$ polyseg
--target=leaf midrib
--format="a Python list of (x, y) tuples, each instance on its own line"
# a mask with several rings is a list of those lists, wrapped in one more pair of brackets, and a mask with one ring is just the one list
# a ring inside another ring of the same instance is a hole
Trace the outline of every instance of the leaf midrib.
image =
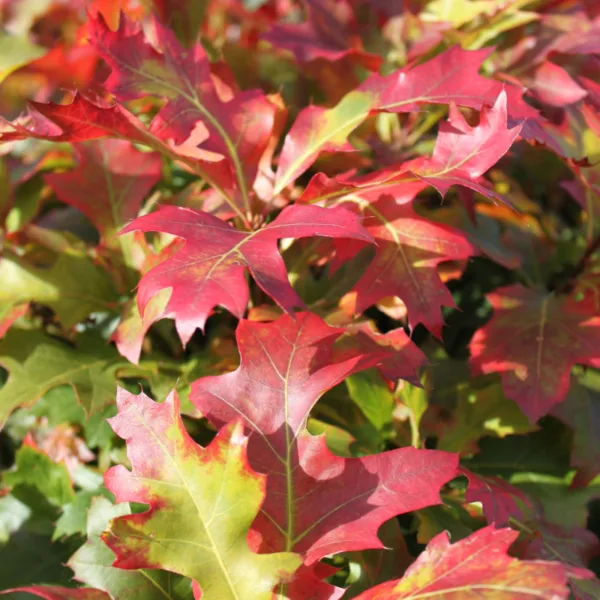
[(236, 600), (243, 600), (238, 594), (212, 535), (206, 523), (205, 516), (193, 493), (174, 458), (146, 421), (142, 415), (135, 411), (135, 416), (151, 435), (162, 450), (173, 466), (194, 506), (202, 523), (203, 527), (223, 575), (229, 589), (232, 593), (232, 597)]

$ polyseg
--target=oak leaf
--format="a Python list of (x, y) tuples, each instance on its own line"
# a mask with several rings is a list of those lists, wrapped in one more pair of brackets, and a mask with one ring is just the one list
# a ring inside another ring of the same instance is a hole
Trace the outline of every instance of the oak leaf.
[(492, 319), (474, 334), (471, 344), (471, 365), (474, 370), (485, 373), (501, 372), (503, 387), (507, 396), (516, 402), (532, 423), (550, 412), (554, 406), (563, 401), (568, 393), (571, 368), (576, 364), (588, 365), (596, 368), (600, 368), (600, 319), (593, 293), (578, 301), (575, 294), (565, 295), (539, 292), (517, 285), (498, 289), (488, 297), (494, 309)]
[(376, 532), (383, 522), (395, 515), (439, 503), (439, 488), (455, 474), (456, 456), (442, 452), (404, 448), (360, 458), (346, 459), (333, 455), (327, 448), (324, 437), (313, 437), (304, 429), (311, 408), (322, 394), (352, 373), (375, 365), (390, 355), (385, 352), (355, 352), (353, 356), (344, 351), (341, 360), (336, 360), (335, 341), (344, 330), (330, 327), (314, 315), (306, 313), (297, 315), (295, 322), (287, 315), (271, 323), (241, 322), (236, 333), (242, 364), (235, 372), (201, 379), (192, 384), (191, 400), (205, 416), (217, 424), (229, 421), (233, 417), (241, 417), (252, 432), (249, 444), (249, 461), (254, 470), (270, 474), (267, 496), (253, 528), (260, 551), (292, 550), (303, 553), (308, 565), (327, 555), (345, 551), (382, 547)]
[[(407, 307), (409, 323), (412, 327), (422, 322), (435, 336), (441, 337), (443, 324), (441, 306), (455, 306), (452, 296), (438, 275), (437, 268), (440, 263), (451, 260), (462, 260), (478, 253), (463, 233), (445, 225), (435, 223), (418, 215), (414, 210), (410, 199), (423, 187), (420, 182), (406, 183), (403, 195), (394, 197), (385, 195), (373, 202), (350, 206), (364, 215), (364, 227), (376, 240), (376, 254), (354, 289), (357, 293), (356, 310), (362, 312), (385, 297), (398, 296)], [(356, 253), (357, 242), (337, 246), (336, 262), (343, 262)]]
[(535, 598), (539, 600), (556, 599), (566, 600), (569, 596), (567, 584), (567, 568), (559, 562), (539, 561), (521, 561), (508, 555), (507, 551), (518, 535), (516, 531), (488, 526), (451, 545), (447, 533), (441, 533), (431, 540), (424, 551), (408, 569), (402, 579), (384, 583), (361, 594), (356, 600), (396, 600), (438, 596), (450, 600), (475, 600), (483, 597), (501, 600), (515, 600)]
[(318, 236), (357, 239), (370, 243), (371, 237), (362, 227), (358, 216), (342, 208), (326, 209), (315, 206), (295, 205), (284, 209), (273, 222), (254, 232), (238, 231), (227, 223), (207, 213), (179, 207), (168, 206), (137, 219), (124, 228), (123, 233), (134, 231), (159, 231), (183, 238), (186, 242), (183, 248), (144, 275), (138, 288), (138, 305), (143, 319), (148, 302), (162, 289), (172, 288), (172, 293), (160, 317), (174, 317), (178, 333), (183, 343), (187, 343), (197, 327), (204, 328), (206, 320), (215, 306), (221, 305), (240, 319), (247, 308), (249, 293), (244, 273), (248, 268), (260, 287), (288, 312), (304, 305), (289, 283), (285, 266), (277, 245), (279, 239)]
[(161, 157), (156, 153), (139, 152), (129, 141), (114, 139), (93, 141), (76, 145), (75, 149), (78, 157), (78, 164), (75, 170), (64, 173), (53, 173), (45, 176), (45, 180), (54, 191), (60, 200), (78, 209), (88, 217), (106, 241), (126, 223), (136, 217), (144, 199), (150, 190), (158, 181), (161, 175)]
[(115, 518), (103, 539), (117, 556), (113, 566), (123, 569), (163, 569), (189, 577), (201, 587), (203, 600), (235, 600), (242, 598), (271, 599), (271, 591), (280, 581), (288, 579), (299, 564), (298, 558), (290, 553), (259, 555), (251, 551), (245, 537), (261, 505), (265, 491), (265, 477), (258, 475), (249, 467), (246, 455), (247, 438), (243, 435), (240, 424), (233, 423), (221, 429), (214, 440), (205, 448), (198, 446), (185, 431), (179, 412), (179, 404), (173, 392), (163, 403), (156, 403), (143, 394), (135, 396), (120, 388), (117, 395), (118, 414), (109, 421), (117, 434), (125, 439), (132, 472), (121, 465), (111, 468), (105, 475), (106, 486), (115, 496), (117, 502), (138, 502), (150, 505), (145, 512)]

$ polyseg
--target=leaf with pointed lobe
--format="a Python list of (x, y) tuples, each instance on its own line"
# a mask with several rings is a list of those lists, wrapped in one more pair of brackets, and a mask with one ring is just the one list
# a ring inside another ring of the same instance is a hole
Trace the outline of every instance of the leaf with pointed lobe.
[(544, 61), (541, 65), (537, 67), (534, 73), (531, 87), (536, 97), (542, 102), (551, 106), (562, 107), (575, 103), (583, 99), (587, 95), (587, 91), (578, 84), (563, 68), (548, 61)]
[(69, 104), (30, 102), (27, 117), (5, 125), (10, 128), (0, 132), (0, 141), (8, 141), (35, 138), (58, 142), (80, 142), (108, 137), (124, 138), (134, 142), (146, 143), (149, 136), (144, 126), (135, 116), (119, 105), (99, 105), (77, 92)]
[(333, 109), (327, 109), (317, 106), (308, 106), (300, 112), (287, 135), (279, 158), (273, 193), (274, 197), (278, 194), (309, 168), (322, 152), (354, 152), (354, 147), (346, 140), (352, 132), (367, 117), (372, 108), (373, 100), (370, 95), (355, 90), (347, 94)]
[[(478, 253), (463, 233), (445, 225), (434, 223), (419, 216), (408, 201), (424, 187), (421, 182), (406, 183), (403, 197), (381, 196), (377, 201), (360, 205), (351, 205), (354, 210), (363, 212), (365, 229), (372, 235), (376, 243), (376, 255), (355, 287), (357, 295), (356, 310), (362, 312), (385, 297), (398, 296), (406, 305), (411, 328), (422, 322), (436, 337), (441, 337), (443, 323), (441, 306), (455, 306), (452, 296), (438, 275), (437, 268), (440, 263), (451, 260), (463, 260)], [(336, 261), (345, 261), (354, 251), (354, 245), (338, 246)]]
[(259, 555), (251, 551), (245, 538), (263, 500), (265, 489), (265, 477), (256, 474), (248, 465), (246, 454), (247, 438), (243, 435), (240, 424), (233, 423), (221, 429), (214, 440), (205, 448), (198, 446), (187, 434), (180, 416), (178, 402), (173, 393), (160, 405), (143, 395), (135, 396), (119, 388), (117, 399), (119, 413), (109, 421), (116, 433), (126, 441), (132, 472), (120, 465), (112, 468), (104, 475), (107, 488), (115, 494), (117, 502), (136, 502), (150, 505), (146, 512), (119, 517), (111, 522), (110, 530), (102, 537), (117, 557), (113, 566), (123, 569), (163, 569), (189, 577), (201, 587), (203, 599), (225, 600), (242, 598), (271, 599), (271, 590), (280, 582), (287, 580), (299, 565), (298, 557), (290, 553)]
[(134, 364), (138, 365), (145, 336), (151, 325), (162, 317), (170, 296), (170, 289), (163, 289), (151, 297), (144, 309), (143, 319), (140, 314), (138, 305), (134, 299), (130, 300), (125, 306), (122, 313), (120, 322), (110, 338), (114, 343), (121, 355)]
[(325, 600), (341, 600), (345, 593), (346, 589), (335, 586), (324, 580), (337, 572), (338, 569), (322, 562), (318, 562), (309, 567), (302, 565), (294, 574), (292, 581), (277, 589), (277, 598), (283, 600)]
[(89, 416), (99, 413), (114, 402), (115, 379), (120, 369), (131, 365), (125, 361), (103, 340), (92, 335), (85, 334), (75, 338), (73, 345), (58, 341), (39, 332), (11, 329), (0, 343), (0, 364), (9, 371), (8, 381), (0, 390), (0, 424), (4, 423), (11, 412), (19, 406), (29, 407), (39, 400), (46, 392), (60, 385), (69, 385), (73, 387), (80, 402)]
[(324, 437), (312, 437), (305, 429), (309, 411), (321, 395), (353, 372), (374, 366), (387, 356), (386, 352), (367, 353), (357, 350), (352, 357), (345, 351), (337, 362), (334, 342), (345, 330), (327, 326), (320, 318), (310, 313), (296, 315), (295, 321), (286, 315), (271, 323), (241, 322), (236, 333), (241, 356), (241, 366), (232, 373), (198, 380), (192, 386), (191, 401), (216, 425), (241, 416), (252, 433), (249, 444), (249, 461), (255, 470), (269, 474), (269, 484), (264, 505), (253, 527), (262, 551), (294, 550), (304, 554), (306, 564), (311, 564), (326, 555), (345, 551), (381, 547), (376, 531), (384, 521), (395, 515), (438, 503), (440, 487), (455, 475), (456, 457), (447, 453), (406, 448), (355, 459), (336, 458), (327, 448)]
[(137, 219), (124, 228), (123, 233), (134, 231), (159, 231), (183, 238), (186, 242), (183, 248), (143, 276), (138, 289), (138, 305), (143, 319), (148, 302), (160, 291), (172, 287), (172, 293), (161, 317), (174, 317), (179, 336), (185, 345), (197, 328), (204, 328), (206, 320), (215, 306), (221, 305), (239, 318), (246, 312), (249, 294), (245, 274), (247, 268), (260, 287), (288, 312), (302, 306), (302, 302), (289, 283), (284, 263), (277, 246), (278, 239), (320, 236), (339, 238), (352, 238), (369, 242), (371, 238), (362, 227), (358, 216), (342, 208), (327, 209), (315, 206), (295, 205), (284, 209), (272, 223), (252, 233), (237, 230), (227, 223), (209, 214), (179, 207), (169, 206)]
[(80, 94), (76, 94), (70, 104), (61, 104), (29, 102), (28, 116), (9, 122), (0, 120), (0, 143), (34, 138), (57, 142), (83, 142), (107, 137), (124, 139), (136, 143), (140, 143), (160, 152), (172, 159), (181, 161), (194, 172), (206, 178), (210, 169), (211, 181), (223, 190), (231, 182), (231, 175), (220, 156), (209, 152), (202, 152), (190, 146), (179, 145), (172, 140), (158, 137), (135, 116), (119, 104), (110, 105), (94, 103)]
[(56, 586), (36, 585), (9, 589), (1, 592), (0, 595), (15, 593), (26, 593), (44, 600), (110, 600), (110, 596), (100, 590), (89, 588), (69, 588)]
[(449, 120), (441, 123), (432, 159), (425, 158), (417, 159), (406, 164), (405, 169), (411, 172), (436, 188), (443, 197), (451, 185), (463, 185), (488, 197), (502, 199), (493, 191), (483, 185), (477, 180), (506, 153), (519, 134), (522, 126), (507, 127), (507, 102), (506, 93), (502, 91), (491, 108), (483, 107), (479, 125), (471, 127), (454, 104), (450, 108)]
[(83, 142), (75, 146), (78, 159), (78, 164), (75, 170), (63, 173), (53, 173), (45, 176), (45, 181), (54, 191), (60, 200), (78, 209), (88, 217), (106, 241), (123, 225), (137, 216), (143, 201), (151, 189), (161, 177), (161, 157), (156, 153), (139, 152), (129, 141), (114, 139)]
[(5, 283), (0, 289), (0, 306), (14, 306), (33, 301), (51, 308), (64, 326), (70, 328), (87, 318), (91, 313), (111, 309), (116, 306), (118, 295), (115, 284), (109, 273), (84, 255), (74, 252), (62, 252), (50, 265), (34, 263), (28, 255), (22, 256), (6, 251), (0, 261), (0, 279)]
[(503, 90), (490, 108), (484, 107), (481, 113), (480, 123), (472, 128), (454, 104), (450, 106), (449, 120), (440, 123), (438, 135), (432, 158), (420, 157), (396, 166), (387, 167), (364, 176), (354, 177), (328, 178), (322, 174), (315, 175), (300, 198), (304, 202), (330, 201), (353, 193), (370, 200), (382, 193), (400, 196), (404, 186), (410, 186), (417, 178), (436, 188), (441, 195), (445, 196), (451, 186), (458, 185), (471, 189), (491, 199), (506, 203), (506, 200), (480, 177), (504, 156), (520, 133), (522, 125), (507, 128), (507, 95)]
[(498, 529), (488, 526), (451, 545), (447, 533), (442, 533), (431, 540), (425, 550), (407, 570), (402, 579), (384, 583), (361, 594), (356, 600), (394, 600), (430, 597), (437, 597), (449, 600), (475, 600), (483, 597), (496, 600), (524, 600), (534, 598), (539, 600), (556, 599), (567, 600), (569, 593), (567, 585), (567, 568), (558, 562), (540, 561), (523, 561), (510, 557), (506, 552), (519, 533), (509, 529)]
[(383, 334), (376, 332), (370, 324), (366, 323), (352, 324), (346, 329), (353, 334), (345, 337), (341, 342), (349, 348), (358, 346), (363, 353), (374, 353), (385, 349), (389, 350), (389, 356), (381, 360), (377, 367), (380, 372), (388, 381), (395, 382), (400, 379), (415, 383), (419, 383), (419, 370), (428, 363), (426, 356), (412, 341), (402, 328), (393, 329)]
[(250, 90), (237, 93), (225, 99), (213, 80), (208, 59), (201, 45), (196, 43), (189, 51), (180, 45), (173, 33), (156, 19), (153, 24), (158, 49), (152, 46), (138, 24), (122, 19), (119, 28), (113, 32), (100, 16), (89, 21), (91, 43), (111, 68), (111, 73), (104, 86), (121, 101), (141, 97), (150, 94), (166, 98), (167, 102), (153, 120), (150, 129), (156, 136), (165, 141), (172, 140), (184, 154), (186, 146), (193, 153), (194, 149), (220, 157), (226, 157), (231, 167), (231, 173), (242, 196), (246, 197), (256, 177), (259, 162), (270, 141), (276, 115), (276, 107), (261, 90)]
[[(278, 194), (307, 169), (323, 151), (348, 151), (352, 149), (347, 140), (348, 135), (373, 112), (412, 112), (420, 109), (423, 104), (452, 104), (479, 109), (486, 105), (493, 105), (505, 87), (501, 82), (481, 77), (478, 72), (482, 62), (489, 54), (489, 49), (467, 51), (455, 47), (422, 64), (411, 68), (405, 68), (387, 76), (373, 75), (356, 89), (345, 96), (338, 105), (330, 109), (311, 106), (302, 110), (285, 138), (279, 161), (274, 194)], [(509, 85), (505, 91), (507, 95), (508, 115), (512, 121), (521, 122), (527, 119), (537, 119), (538, 113), (522, 100), (522, 91)], [(518, 133), (517, 127), (512, 128), (515, 138)]]
[(97, 497), (92, 500), (91, 506), (87, 514), (87, 540), (69, 560), (68, 565), (74, 572), (74, 578), (78, 581), (107, 593), (113, 598), (120, 600), (185, 600), (191, 598), (191, 583), (171, 573), (157, 570), (132, 570), (120, 569), (112, 566), (116, 556), (101, 539), (102, 533), (108, 529), (110, 520), (132, 514), (128, 504), (114, 505), (104, 497)]
[(571, 369), (576, 363), (600, 368), (600, 319), (593, 293), (578, 302), (575, 294), (562, 296), (534, 291), (518, 285), (498, 289), (488, 297), (494, 309), (492, 319), (482, 328), (477, 331), (471, 342), (471, 366), (477, 372), (487, 373), (502, 372), (502, 382), (505, 394), (516, 402), (532, 423), (550, 412), (554, 406), (563, 401), (568, 393)]

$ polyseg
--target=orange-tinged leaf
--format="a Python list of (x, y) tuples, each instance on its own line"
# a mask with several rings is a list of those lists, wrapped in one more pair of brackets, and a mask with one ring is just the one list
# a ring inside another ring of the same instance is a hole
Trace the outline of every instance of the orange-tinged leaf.
[(116, 433), (126, 441), (132, 472), (120, 465), (112, 468), (105, 475), (106, 487), (114, 493), (118, 502), (138, 502), (150, 505), (146, 512), (116, 518), (103, 538), (117, 557), (113, 566), (126, 569), (159, 568), (189, 577), (201, 587), (203, 600), (238, 600), (242, 598), (271, 599), (271, 589), (281, 581), (289, 578), (299, 564), (298, 558), (290, 552), (259, 556), (251, 551), (246, 541), (246, 535), (261, 505), (265, 491), (265, 477), (257, 474), (249, 467), (246, 456), (247, 439), (243, 434), (241, 425), (233, 423), (223, 428), (206, 448), (199, 447), (186, 432), (179, 414), (179, 404), (173, 392), (162, 404), (155, 403), (145, 395), (135, 396), (120, 388), (117, 399), (119, 413), (109, 421)]
[(414, 600), (427, 598), (445, 600), (528, 600), (566, 600), (569, 596), (566, 567), (557, 562), (537, 561), (522, 561), (508, 556), (507, 552), (511, 544), (518, 536), (518, 532), (508, 529), (498, 529), (488, 526), (451, 545), (447, 533), (441, 533), (430, 541), (427, 547), (408, 570), (402, 579), (384, 583), (361, 594), (356, 600)]

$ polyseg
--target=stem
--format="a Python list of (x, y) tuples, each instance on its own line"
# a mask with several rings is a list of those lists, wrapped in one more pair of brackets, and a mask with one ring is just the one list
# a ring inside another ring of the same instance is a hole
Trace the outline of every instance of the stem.
[(411, 433), (411, 446), (415, 448), (419, 449), (420, 445), (420, 437), (419, 428), (415, 418), (414, 411), (409, 409), (409, 421)]
[(586, 207), (587, 217), (586, 240), (588, 244), (592, 243), (593, 239), (594, 231), (594, 204), (592, 196), (592, 192), (590, 190), (586, 190)]
[(428, 113), (418, 126), (414, 128), (406, 138), (406, 146), (412, 146), (432, 127), (438, 122), (445, 112), (445, 108), (443, 109), (434, 110)]

